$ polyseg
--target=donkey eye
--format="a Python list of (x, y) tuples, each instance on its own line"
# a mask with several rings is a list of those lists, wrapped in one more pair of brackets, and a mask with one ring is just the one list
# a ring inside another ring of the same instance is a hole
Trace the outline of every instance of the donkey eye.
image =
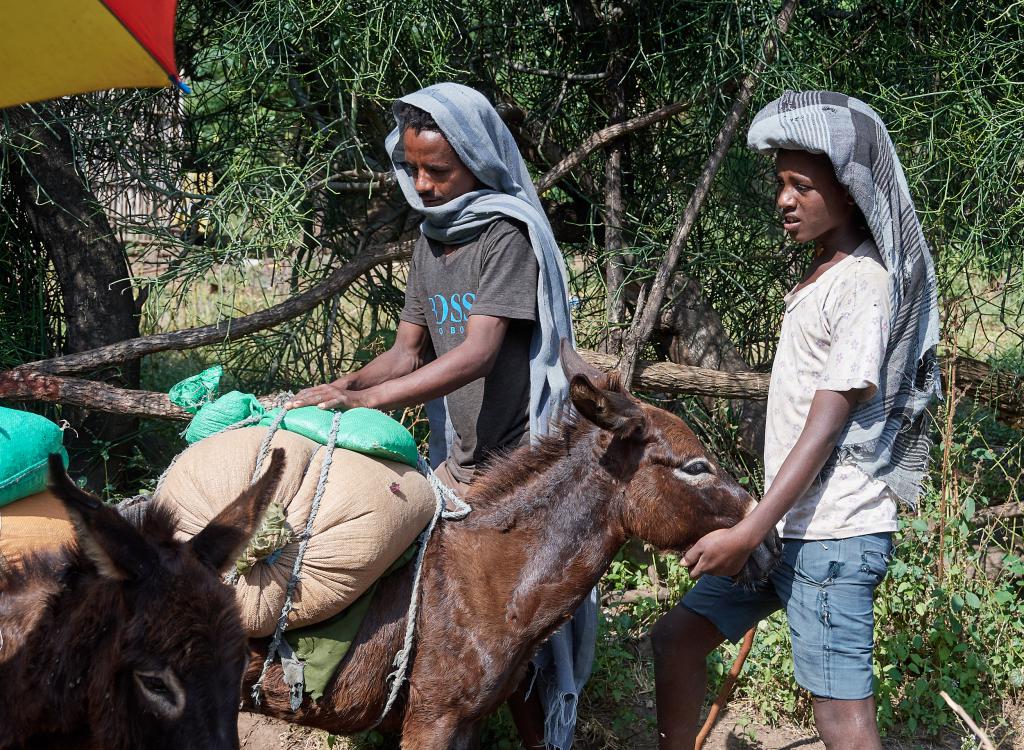
[(162, 697), (171, 695), (171, 691), (161, 677), (157, 675), (144, 673), (138, 673), (138, 678), (143, 687), (150, 693)]
[(169, 667), (159, 671), (135, 671), (133, 676), (140, 692), (151, 710), (158, 716), (168, 721), (177, 720), (184, 712), (186, 700), (186, 694), (185, 689), (180, 680)]
[(701, 460), (697, 460), (679, 468), (682, 472), (690, 476), (699, 476), (712, 473), (711, 465), (707, 461)]

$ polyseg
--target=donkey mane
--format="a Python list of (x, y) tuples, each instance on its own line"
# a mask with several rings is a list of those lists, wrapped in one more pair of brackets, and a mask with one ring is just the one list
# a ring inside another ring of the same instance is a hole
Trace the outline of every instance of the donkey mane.
[[(527, 487), (523, 483), (524, 477), (537, 476), (548, 471), (595, 431), (599, 429), (583, 418), (565, 403), (560, 414), (553, 418), (549, 433), (539, 437), (536, 443), (524, 445), (509, 451), (493, 453), (467, 491), (467, 500), (476, 511), (500, 510), (509, 515), (509, 523), (515, 523), (515, 516), (542, 510), (547, 504), (545, 497), (533, 496), (528, 506), (514, 510), (508, 506), (510, 498)], [(605, 390), (625, 393), (619, 372), (613, 371), (606, 375)]]
[(582, 423), (574, 413), (563, 418), (548, 435), (541, 436), (535, 444), (527, 444), (509, 451), (494, 453), (469, 487), (467, 497), (473, 508), (483, 510), (501, 506), (507, 502), (511, 488), (518, 488), (524, 477), (543, 473), (568, 454), (572, 448), (586, 435), (589, 425)]

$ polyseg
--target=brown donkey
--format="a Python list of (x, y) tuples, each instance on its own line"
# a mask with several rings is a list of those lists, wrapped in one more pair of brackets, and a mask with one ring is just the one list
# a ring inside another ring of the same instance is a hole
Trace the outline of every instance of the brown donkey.
[[(441, 524), (431, 538), (424, 559), (422, 595), (408, 685), (381, 727), (402, 732), (402, 749), (429, 750), (474, 747), (479, 721), (498, 708), (525, 675), (529, 660), (541, 643), (566, 621), (607, 569), (617, 550), (633, 535), (666, 549), (684, 550), (708, 531), (737, 524), (753, 503), (749, 495), (720, 469), (684, 422), (672, 414), (632, 399), (614, 376), (604, 376), (563, 343), (562, 366), (570, 380), (570, 398), (581, 418), (566, 420), (553, 436), (499, 459), (471, 487), (467, 498), (474, 510), (465, 520)], [(356, 640), (322, 699), (315, 704), (307, 697), (297, 712), (289, 711), (289, 693), (278, 664), (267, 673), (260, 711), (282, 719), (345, 734), (370, 728), (380, 716), (389, 690), (385, 680), (402, 640), (411, 585), (409, 568), (383, 579)], [(266, 643), (257, 646), (243, 686), (244, 707), (253, 710), (248, 691), (261, 670)], [(766, 575), (774, 553), (763, 545), (749, 563), (749, 576)]]
[(158, 509), (148, 512), (138, 529), (69, 480), (57, 456), (51, 457), (51, 489), (63, 500), (75, 527), (77, 547), (28, 559), (23, 569), (0, 577), (0, 748), (131, 750), (237, 750), (238, 688), (249, 653), (232, 590), (220, 582), (220, 573), (234, 561), (254, 531), (278, 482), (284, 462), (283, 450), (276, 450), (267, 473), (188, 543), (175, 542), (171, 517)]

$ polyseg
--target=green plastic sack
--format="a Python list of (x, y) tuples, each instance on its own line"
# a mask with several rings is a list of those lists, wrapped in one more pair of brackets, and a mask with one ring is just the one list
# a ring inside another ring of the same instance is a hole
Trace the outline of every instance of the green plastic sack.
[[(340, 447), (381, 458), (398, 461), (416, 467), (418, 454), (414, 440), (406, 428), (385, 413), (373, 409), (358, 407), (344, 412), (341, 418), (335, 443), (336, 447)], [(325, 445), (330, 434), (334, 411), (312, 406), (289, 410), (280, 425), (285, 429)], [(275, 409), (268, 412), (259, 424), (266, 427), (271, 425), (279, 410)]]
[(28, 412), (0, 407), (0, 507), (46, 489), (48, 454), (61, 453), (66, 468), (68, 457), (62, 445), (62, 431), (57, 425), (42, 416)]
[[(361, 407), (345, 411), (341, 418), (335, 446), (382, 458), (398, 461), (411, 466), (417, 466), (418, 454), (413, 436), (397, 421), (380, 411)], [(253, 395), (233, 391), (201, 407), (185, 432), (186, 442), (192, 443), (219, 432), (252, 416), (260, 415), (259, 426), (270, 427), (278, 413), (277, 409), (267, 411)], [(289, 410), (280, 424), (282, 428), (326, 445), (330, 433), (334, 412), (312, 406)]]
[(204, 404), (197, 412), (185, 431), (185, 439), (190, 444), (217, 433), (252, 416), (262, 417), (265, 413), (265, 409), (253, 395), (232, 391), (214, 401)]
[(203, 405), (217, 399), (219, 384), (224, 372), (223, 367), (219, 364), (205, 370), (198, 374), (185, 379), (174, 385), (168, 393), (170, 401), (192, 414), (196, 413)]

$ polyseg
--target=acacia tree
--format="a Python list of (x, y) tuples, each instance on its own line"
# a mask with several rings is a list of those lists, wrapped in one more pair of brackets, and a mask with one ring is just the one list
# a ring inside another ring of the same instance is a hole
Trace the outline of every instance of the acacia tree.
[[(297, 295), (321, 288), (332, 291), (300, 314), (199, 355), (224, 362), (243, 387), (260, 392), (330, 378), (388, 343), (402, 298), (402, 267), (391, 262), (347, 265), (375, 254), (394, 259), (388, 248), (414, 235), (416, 222), (388, 177), (383, 138), (391, 126), (388, 104), (397, 93), (449, 78), (481, 88), (496, 103), (540, 176), (601, 130), (675, 103), (671, 116), (602, 143), (545, 187), (544, 201), (570, 267), (581, 340), (614, 352), (677, 224), (743, 74), (754, 66), (778, 8), (760, 1), (567, 2), (352, 2), (343, 7), (302, 0), (240, 7), (231, 2), (181, 4), (178, 55), (196, 94), (183, 98), (176, 92), (118, 92), (70, 98), (53, 110), (86, 189), (63, 191), (54, 201), (87, 216), (90, 192), (102, 201), (119, 242), (107, 242), (108, 256), (129, 255), (146, 332), (236, 317), (238, 309), (219, 308), (203, 318), (181, 305), (230, 268), (246, 279), (252, 261), (260, 260)], [(1020, 108), (1011, 72), (1021, 67), (1020, 14), (994, 3), (870, 2), (806, 2), (754, 95), (755, 108), (787, 88), (833, 88), (857, 93), (881, 112), (891, 126), (938, 259), (945, 308), (959, 310), (961, 330), (991, 337), (951, 342), (975, 355), (1007, 352), (1020, 336), (1020, 260), (1012, 239), (1022, 229)], [(769, 163), (734, 142), (687, 243), (645, 357), (719, 369), (764, 371), (771, 361), (782, 296), (802, 270), (771, 218)], [(15, 128), (5, 135), (4, 246), (25, 261), (62, 244), (59, 236), (33, 234), (25, 188), (17, 189)], [(756, 455), (761, 401), (681, 402), (722, 447), (738, 435)], [(15, 339), (6, 345), (11, 365), (73, 350), (47, 304), (37, 315), (59, 337), (34, 335), (33, 353)], [(86, 322), (108, 341), (134, 335), (95, 316)], [(93, 280), (98, 299), (118, 296), (110, 278)], [(338, 284), (320, 285), (346, 266), (358, 271)]]

